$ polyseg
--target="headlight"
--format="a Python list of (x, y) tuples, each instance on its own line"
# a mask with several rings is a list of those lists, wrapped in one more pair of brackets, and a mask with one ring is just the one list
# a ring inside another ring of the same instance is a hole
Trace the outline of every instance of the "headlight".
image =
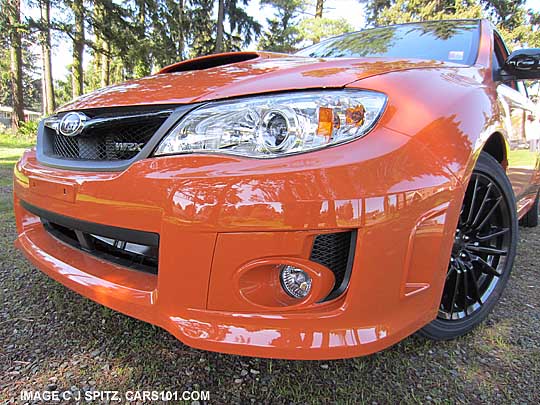
[(334, 91), (288, 93), (277, 95), (250, 97), (231, 101), (209, 103), (191, 112), (161, 141), (154, 154), (159, 155), (200, 152), (226, 153), (252, 157), (275, 157), (318, 149), (361, 137), (368, 133), (380, 116), (386, 103), (386, 96), (377, 92), (354, 90)]

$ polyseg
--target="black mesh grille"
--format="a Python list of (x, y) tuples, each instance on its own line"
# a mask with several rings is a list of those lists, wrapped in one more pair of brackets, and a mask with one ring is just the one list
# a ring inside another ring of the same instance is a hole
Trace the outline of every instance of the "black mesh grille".
[(310, 260), (325, 266), (331, 270), (335, 276), (335, 286), (329, 297), (334, 296), (336, 292), (339, 294), (344, 290), (348, 282), (348, 278), (352, 265), (352, 260), (354, 253), (355, 232), (340, 232), (338, 233), (323, 234), (316, 236), (311, 253)]
[(82, 134), (72, 137), (67, 137), (48, 129), (52, 137), (53, 156), (67, 159), (88, 160), (125, 160), (130, 159), (137, 155), (167, 118), (166, 116), (160, 116), (144, 117), (128, 122), (114, 120), (86, 129)]

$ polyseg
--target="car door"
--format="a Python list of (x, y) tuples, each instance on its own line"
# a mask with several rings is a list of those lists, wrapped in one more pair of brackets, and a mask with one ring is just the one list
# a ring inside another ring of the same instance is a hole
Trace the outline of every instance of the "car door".
[[(510, 148), (508, 155), (508, 167), (507, 171), (518, 203), (518, 211), (525, 204), (529, 203), (529, 197), (537, 192), (532, 184), (539, 158), (537, 138), (540, 134), (534, 133), (535, 126), (530, 124), (537, 120), (534, 103), (528, 97), (524, 82), (497, 80), (497, 96), (503, 111), (504, 123)], [(494, 40), (493, 66), (495, 77), (499, 76), (500, 69), (508, 56), (508, 52), (500, 36), (496, 32)]]

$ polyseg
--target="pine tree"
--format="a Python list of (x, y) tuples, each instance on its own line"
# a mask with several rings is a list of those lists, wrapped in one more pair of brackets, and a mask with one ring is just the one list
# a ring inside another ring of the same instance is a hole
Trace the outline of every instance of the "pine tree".
[(294, 51), (297, 45), (301, 40), (297, 26), (299, 14), (303, 11), (305, 4), (305, 0), (262, 0), (261, 5), (268, 5), (273, 7), (275, 12), (273, 17), (267, 19), (268, 28), (262, 35), (258, 45), (259, 49), (269, 51), (289, 53)]
[(85, 12), (83, 0), (72, 0), (71, 6), (74, 16), (74, 22), (72, 34), (73, 43), (72, 60), (72, 83), (73, 98), (76, 98), (83, 94), (84, 90), (83, 59), (85, 44)]
[(216, 24), (217, 28), (215, 51), (216, 53), (223, 52), (224, 33), (224, 29), (225, 7), (225, 0), (218, 0), (218, 15)]
[(190, 52), (189, 56), (192, 57), (209, 54), (215, 52), (215, 41), (212, 34), (214, 30), (214, 22), (212, 18), (212, 7), (215, 0), (192, 0), (188, 13), (189, 13), (188, 17), (191, 22), (190, 35), (189, 41), (190, 45)]
[[(218, 19), (216, 23), (216, 44), (213, 52), (232, 51), (238, 51), (244, 46), (248, 45), (260, 35), (261, 25), (252, 16), (248, 15), (244, 8), (249, 2), (249, 0), (218, 0)], [(228, 22), (229, 28), (228, 32), (225, 28), (225, 18)], [(223, 5), (223, 10), (220, 9)]]
[(317, 0), (316, 3), (316, 7), (315, 18), (322, 18), (323, 14), (324, 6), (324, 0)]
[(23, 82), (23, 70), (22, 47), (22, 42), (21, 33), (22, 27), (20, 9), (20, 0), (8, 0), (6, 6), (6, 10), (8, 14), (8, 23), (10, 50), (10, 75), (12, 99), (13, 110), (12, 119), (12, 130), (17, 131), (20, 125), (24, 120)]
[(54, 88), (52, 72), (51, 45), (51, 37), (50, 33), (51, 21), (50, 15), (51, 9), (50, 0), (39, 0), (40, 12), (40, 38), (42, 54), (43, 76), (43, 110), (46, 115), (52, 114), (55, 109), (55, 105)]

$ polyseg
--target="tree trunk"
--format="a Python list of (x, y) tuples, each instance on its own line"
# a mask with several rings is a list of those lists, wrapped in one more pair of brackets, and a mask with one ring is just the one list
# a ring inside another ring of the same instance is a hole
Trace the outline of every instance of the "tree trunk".
[[(137, 55), (136, 60), (129, 61), (128, 75), (130, 76), (135, 75), (135, 77), (141, 77), (146, 76), (151, 73), (151, 66), (149, 57), (146, 43), (147, 27), (146, 16), (147, 18), (147, 7), (146, 0), (137, 0), (135, 1), (138, 11), (137, 19), (138, 17), (138, 30), (139, 48), (136, 54)], [(148, 13), (152, 12), (151, 6)]]
[(95, 38), (95, 43), (94, 41), (95, 48), (93, 57), (94, 71), (94, 75), (96, 78), (95, 84), (95, 88), (93, 82), (91, 83), (92, 87), (91, 90), (93, 90), (96, 88), (102, 87), (101, 84), (102, 76), (103, 72), (102, 68), (103, 48), (104, 45), (95, 27), (94, 26)]
[(75, 23), (73, 45), (73, 60), (72, 64), (73, 92), (73, 99), (83, 94), (83, 64), (84, 42), (84, 7), (83, 0), (73, 0), (72, 7), (75, 18)]
[[(322, 18), (324, 5), (324, 0), (317, 0), (316, 5), (315, 19), (316, 18)], [(320, 42), (320, 38), (319, 37), (315, 37), (317, 38), (314, 38), (313, 43), (318, 43)]]
[(185, 29), (184, 24), (185, 19), (184, 18), (184, 1), (182, 0), (178, 0), (179, 19), (178, 30), (178, 49), (180, 60), (184, 59), (185, 42), (184, 29)]
[(317, 0), (316, 7), (315, 17), (318, 18), (322, 18), (323, 13), (324, 1), (325, 0)]
[(91, 82), (91, 89), (102, 87), (102, 78), (103, 72), (102, 65), (104, 41), (102, 33), (102, 29), (104, 24), (104, 16), (103, 5), (101, 1), (94, 1), (93, 18), (93, 30), (95, 38), (94, 43), (94, 52), (93, 56), (94, 74), (96, 80)]
[(107, 87), (110, 83), (110, 51), (109, 44), (106, 40), (103, 43), (103, 51), (104, 51), (101, 55), (101, 87)]
[(21, 22), (20, 19), (20, 0), (9, 0), (9, 7), (10, 37), (10, 59), (11, 57), (10, 73), (12, 96), (13, 110), (11, 122), (13, 131), (18, 131), (21, 122), (24, 122), (23, 84), (21, 35), (19, 31)]
[(218, 7), (217, 33), (216, 38), (215, 53), (219, 53), (223, 51), (224, 24), (224, 0), (219, 0)]
[(52, 114), (54, 112), (55, 108), (54, 87), (52, 73), (51, 47), (50, 28), (50, 0), (40, 0), (41, 22), (42, 26), (40, 35), (41, 35), (42, 58), (43, 66), (43, 97), (44, 113), (48, 115)]

